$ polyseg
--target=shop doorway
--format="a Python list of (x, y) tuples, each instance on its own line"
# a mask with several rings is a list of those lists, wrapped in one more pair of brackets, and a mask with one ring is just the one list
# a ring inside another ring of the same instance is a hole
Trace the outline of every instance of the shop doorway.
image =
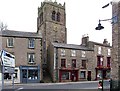
[(22, 83), (27, 83), (27, 70), (26, 69), (22, 69)]

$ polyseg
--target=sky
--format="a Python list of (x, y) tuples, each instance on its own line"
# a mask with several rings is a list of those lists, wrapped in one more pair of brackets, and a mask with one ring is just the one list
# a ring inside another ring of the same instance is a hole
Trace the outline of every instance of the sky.
[[(95, 30), (95, 28), (96, 26), (97, 28), (99, 19), (103, 20), (106, 19), (111, 19), (112, 17), (112, 5), (110, 5), (104, 9), (101, 7), (111, 2), (111, 0), (56, 0), (58, 3), (64, 4), (65, 1), (66, 5), (66, 19), (67, 37), (67, 43), (70, 44), (81, 44), (81, 39), (84, 34), (86, 34), (89, 36), (89, 40), (101, 43), (103, 43), (104, 38), (105, 39), (107, 39), (110, 43), (112, 46), (112, 26), (111, 21), (102, 21), (101, 23), (104, 27), (104, 29), (102, 30)], [(37, 10), (38, 8), (44, 0), (0, 0), (0, 22), (2, 22), (5, 24), (7, 24), (9, 30), (23, 31), (32, 32), (36, 32), (37, 30)], [(54, 2), (55, 0), (51, 0)]]

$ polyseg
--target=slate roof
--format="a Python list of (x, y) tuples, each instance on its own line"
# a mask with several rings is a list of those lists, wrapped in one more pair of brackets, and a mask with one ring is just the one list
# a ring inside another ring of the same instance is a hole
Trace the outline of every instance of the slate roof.
[(9, 37), (21, 37), (25, 38), (29, 37), (36, 38), (42, 38), (42, 36), (36, 32), (24, 32), (20, 31), (8, 30), (2, 30), (4, 31), (0, 31), (0, 36)]
[(96, 45), (105, 46), (103, 47), (108, 47), (112, 48), (113, 47), (108, 44), (107, 45), (102, 43), (94, 42), (92, 41), (88, 41), (94, 43)]
[(64, 48), (73, 49), (80, 50), (91, 51), (95, 51), (92, 49), (88, 48), (81, 45), (70, 44), (60, 43), (54, 43), (56, 42), (52, 43), (53, 46), (59, 48)]

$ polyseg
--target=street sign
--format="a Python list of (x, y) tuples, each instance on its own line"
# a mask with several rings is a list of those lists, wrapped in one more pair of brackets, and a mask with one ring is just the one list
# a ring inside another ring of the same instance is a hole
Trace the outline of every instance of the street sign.
[(10, 73), (10, 74), (14, 73), (14, 68), (12, 67), (6, 67), (4, 66), (3, 65), (2, 70), (3, 68), (2, 73)]
[(15, 56), (3, 50), (1, 52), (1, 60), (2, 58), (1, 62), (2, 60), (1, 65), (3, 65), (9, 67), (15, 67)]

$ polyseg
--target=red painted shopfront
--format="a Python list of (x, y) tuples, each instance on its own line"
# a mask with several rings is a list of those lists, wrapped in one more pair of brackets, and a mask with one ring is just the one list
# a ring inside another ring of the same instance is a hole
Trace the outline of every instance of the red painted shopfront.
[(67, 82), (74, 81), (78, 81), (78, 69), (60, 69), (59, 72), (59, 82), (66, 82), (69, 81)]

